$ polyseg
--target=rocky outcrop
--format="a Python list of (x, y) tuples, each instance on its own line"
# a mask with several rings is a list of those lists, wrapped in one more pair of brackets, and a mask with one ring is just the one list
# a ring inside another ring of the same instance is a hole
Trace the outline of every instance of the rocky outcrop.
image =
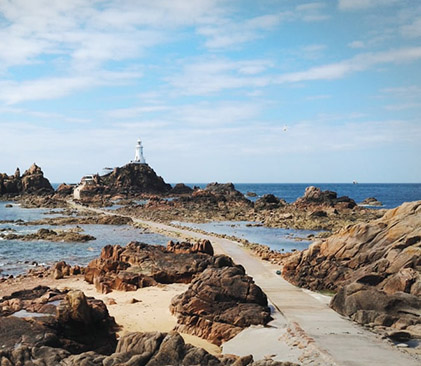
[(333, 308), (342, 314), (347, 315), (362, 323), (370, 323), (400, 329), (407, 329), (414, 334), (421, 336), (420, 298), (421, 294), (421, 200), (404, 204), (395, 209), (389, 211), (380, 219), (347, 227), (325, 240), (317, 241), (306, 250), (294, 254), (285, 260), (282, 275), (296, 285), (316, 290), (328, 289), (338, 292), (331, 304)]
[(65, 197), (70, 196), (72, 195), (75, 187), (74, 185), (70, 185), (65, 183), (62, 183), (57, 187), (56, 194), (57, 195), (61, 197)]
[(133, 220), (129, 217), (116, 215), (107, 215), (105, 214), (91, 215), (91, 213), (87, 213), (87, 216), (81, 215), (71, 216), (72, 212), (70, 212), (69, 216), (63, 216), (50, 218), (22, 223), (22, 225), (27, 225), (31, 226), (36, 225), (52, 225), (56, 226), (73, 225), (86, 225), (90, 224), (99, 225), (121, 225), (132, 224)]
[(369, 197), (365, 199), (360, 203), (360, 205), (365, 206), (370, 206), (379, 207), (383, 205), (382, 202), (378, 201), (376, 198), (372, 197)]
[(138, 288), (155, 285), (158, 283), (189, 283), (194, 275), (201, 272), (209, 266), (214, 266), (222, 259), (200, 252), (182, 252), (176, 253), (167, 250), (163, 247), (136, 242), (132, 242), (123, 247), (118, 245), (114, 246), (110, 245), (103, 247), (100, 258), (96, 259), (89, 263), (85, 270), (85, 280), (90, 283), (94, 283), (99, 292), (108, 293), (114, 289), (126, 291), (136, 290)]
[(6, 234), (0, 233), (0, 237), (6, 240), (17, 240), (28, 241), (39, 240), (57, 242), (86, 242), (91, 240), (95, 240), (96, 238), (90, 235), (80, 233), (78, 228), (56, 231), (49, 229), (41, 228), (35, 233), (26, 234), (22, 235), (14, 233), (8, 233)]
[(82, 292), (78, 291), (64, 292), (40, 286), (30, 290), (19, 291), (0, 300), (0, 342), (3, 346), (0, 352), (1, 365), (8, 363), (2, 359), (9, 359), (15, 355), (15, 350), (19, 345), (27, 351), (34, 348), (40, 349), (46, 347), (60, 350), (48, 352), (51, 357), (58, 354), (78, 353), (89, 351), (94, 351), (101, 354), (109, 354), (113, 352), (117, 343), (115, 333), (117, 326), (113, 318), (109, 316), (107, 309), (102, 301), (91, 298), (86, 298)]
[(243, 266), (236, 266), (232, 265), (219, 268), (209, 268), (194, 278), (187, 291), (173, 299), (170, 307), (171, 311), (177, 315), (177, 330), (202, 337), (218, 345), (232, 338), (245, 328), (251, 325), (266, 325), (271, 319), (266, 296), (263, 292), (245, 272)]
[(0, 195), (7, 194), (19, 194), (26, 193), (43, 194), (55, 192), (51, 185), (49, 181), (45, 178), (41, 168), (34, 163), (29, 169), (25, 171), (21, 177), (19, 168), (18, 167), (14, 175), (10, 176), (6, 174), (0, 174)]
[(356, 205), (355, 201), (350, 198), (346, 196), (337, 197), (337, 193), (329, 190), (323, 191), (319, 188), (312, 186), (306, 187), (306, 189), (303, 197), (298, 198), (294, 203), (295, 206), (301, 208), (307, 208), (311, 206), (319, 206), (341, 208), (346, 208), (353, 209)]
[(286, 201), (280, 199), (272, 194), (265, 194), (255, 202), (254, 207), (257, 210), (269, 210), (276, 209), (287, 204)]
[(178, 183), (171, 189), (170, 194), (174, 195), (187, 194), (191, 194), (193, 191), (193, 189), (186, 185), (182, 183)]
[(186, 242), (177, 242), (169, 241), (166, 248), (168, 252), (179, 253), (205, 253), (213, 256), (214, 252), (213, 248), (210, 241), (206, 239), (202, 239), (197, 242), (193, 244)]
[(16, 365), (77, 366), (83, 365), (90, 366), (115, 366), (120, 365), (153, 366), (247, 366), (298, 366), (297, 364), (268, 360), (253, 362), (253, 357), (249, 356), (239, 357), (231, 355), (226, 356), (222, 355), (215, 356), (202, 349), (185, 343), (181, 335), (176, 332), (167, 333), (155, 332), (142, 333), (134, 332), (124, 335), (119, 340), (115, 352), (108, 356), (91, 351), (78, 354), (73, 354), (63, 349), (44, 346), (31, 347), (21, 345), (12, 350), (0, 350), (0, 365), (12, 366)]
[(132, 196), (142, 194), (166, 194), (170, 192), (172, 188), (170, 184), (165, 183), (162, 177), (158, 176), (152, 168), (146, 164), (135, 164), (131, 163), (121, 167), (117, 167), (111, 172), (102, 176), (96, 175), (88, 181), (84, 181), (76, 190), (80, 199), (101, 198), (100, 196), (106, 195), (110, 197), (119, 195), (128, 196)]

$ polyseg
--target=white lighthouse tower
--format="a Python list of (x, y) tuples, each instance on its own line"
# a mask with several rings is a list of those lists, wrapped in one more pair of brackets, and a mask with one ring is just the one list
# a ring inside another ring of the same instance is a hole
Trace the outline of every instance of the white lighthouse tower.
[(146, 162), (143, 155), (143, 147), (140, 139), (138, 139), (137, 142), (135, 150), (135, 158), (133, 162), (133, 163), (138, 164), (146, 164)]

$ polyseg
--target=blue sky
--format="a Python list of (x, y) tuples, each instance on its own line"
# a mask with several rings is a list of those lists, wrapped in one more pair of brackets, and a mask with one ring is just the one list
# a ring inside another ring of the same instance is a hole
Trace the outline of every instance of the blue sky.
[(0, 0), (0, 171), (12, 174), (18, 165), (23, 171), (36, 161), (52, 182), (77, 182), (83, 174), (102, 172), (102, 168), (123, 165), (134, 157), (134, 147), (138, 136), (143, 140), (146, 161), (168, 182), (353, 182), (421, 182), (421, 2), (411, 0), (327, 0), (323, 1), (261, 0), (257, 1), (189, 0), (138, 1), (134, 0)]

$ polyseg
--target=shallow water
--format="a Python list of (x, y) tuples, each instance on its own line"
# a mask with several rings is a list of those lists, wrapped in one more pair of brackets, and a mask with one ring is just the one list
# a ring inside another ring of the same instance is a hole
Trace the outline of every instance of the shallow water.
[[(126, 225), (78, 225), (83, 229), (85, 234), (93, 235), (96, 239), (85, 243), (73, 242), (53, 242), (38, 240), (34, 241), (0, 240), (0, 276), (15, 275), (22, 273), (33, 266), (32, 262), (49, 265), (57, 261), (63, 260), (72, 265), (85, 265), (98, 256), (105, 245), (109, 244), (113, 245), (118, 244), (123, 246), (132, 241), (138, 241), (156, 245), (164, 245), (172, 238), (162, 235), (152, 233)], [(27, 221), (38, 220), (47, 217), (57, 216), (57, 214), (47, 214), (50, 209), (24, 209), (17, 205), (10, 208), (5, 208), (6, 202), (0, 202), (0, 220), (14, 220), (23, 219)], [(13, 223), (2, 223), (0, 228), (13, 228), (17, 234), (26, 234), (35, 232), (41, 228), (50, 228), (57, 230), (73, 228), (77, 225), (64, 226), (52, 226), (42, 225), (24, 226)]]
[(311, 234), (316, 235), (320, 231), (301, 230), (274, 228), (269, 228), (262, 226), (255, 226), (256, 223), (244, 221), (233, 222), (229, 221), (221, 222), (199, 223), (189, 223), (174, 221), (172, 223), (192, 228), (203, 230), (210, 233), (214, 233), (232, 236), (239, 238), (248, 240), (249, 242), (267, 245), (272, 249), (282, 251), (289, 252), (293, 250), (299, 250), (306, 249), (312, 241), (309, 240), (302, 240), (298, 241), (294, 238), (305, 238)]

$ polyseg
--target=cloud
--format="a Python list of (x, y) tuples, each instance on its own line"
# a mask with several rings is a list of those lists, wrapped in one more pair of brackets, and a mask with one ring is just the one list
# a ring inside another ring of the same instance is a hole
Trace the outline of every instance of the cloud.
[[(409, 47), (381, 52), (363, 53), (336, 63), (326, 64), (299, 71), (280, 74), (275, 74), (271, 68), (272, 64), (270, 60), (231, 61), (223, 59), (213, 58), (209, 60), (185, 64), (181, 73), (166, 77), (166, 81), (175, 89), (177, 94), (188, 95), (207, 95), (216, 93), (224, 90), (246, 88), (261, 88), (271, 85), (302, 82), (306, 81), (331, 80), (343, 78), (350, 74), (367, 70), (378, 65), (389, 64), (398, 64), (416, 61), (421, 59), (421, 47)], [(324, 46), (316, 46), (315, 51), (319, 52), (324, 49)]]
[(262, 38), (266, 32), (270, 31), (277, 27), (283, 23), (299, 21), (308, 22), (315, 22), (327, 20), (331, 17), (324, 13), (325, 3), (321, 2), (312, 2), (299, 5), (286, 11), (279, 11), (254, 17), (241, 22), (234, 21), (232, 18), (227, 17), (216, 20), (216, 22), (197, 27), (197, 33), (202, 36), (206, 37), (205, 46), (210, 49), (220, 49), (234, 46), (235, 47), (239, 46), (244, 43), (253, 41)]
[(31, 100), (43, 100), (56, 99), (79, 91), (102, 86), (124, 84), (131, 82), (133, 79), (141, 77), (140, 73), (126, 71), (118, 72), (109, 72), (105, 71), (94, 74), (68, 77), (43, 78), (18, 82), (13, 80), (0, 81), (0, 100), (4, 101), (7, 105), (15, 104)]
[(357, 40), (352, 42), (351, 42), (347, 45), (351, 48), (363, 48), (365, 47), (365, 43), (362, 41)]
[(362, 10), (376, 7), (389, 6), (393, 5), (399, 2), (399, 0), (339, 0), (338, 5), (339, 9), (342, 10)]
[(96, 67), (107, 61), (138, 57), (145, 49), (166, 42), (172, 33), (167, 31), (174, 27), (200, 25), (212, 22), (224, 13), (224, 7), (216, 0), (199, 0), (192, 2), (180, 0), (164, 0), (157, 2), (142, 0), (134, 2), (129, 0), (101, 2), (95, 0), (53, 1), (39, 0), (13, 0), (0, 2), (0, 13), (3, 18), (0, 33), (2, 41), (0, 48), (0, 62), (4, 68), (12, 66), (38, 62), (39, 58), (46, 55), (57, 57), (68, 54), (75, 67)]
[(261, 38), (263, 33), (272, 29), (288, 18), (288, 13), (279, 13), (275, 14), (269, 14), (248, 19), (244, 22), (238, 23), (228, 19), (218, 21), (216, 24), (210, 24), (197, 27), (197, 34), (206, 37), (205, 46), (211, 49), (225, 48), (232, 46), (237, 46), (243, 43), (252, 41)]
[(421, 37), (421, 18), (417, 18), (411, 24), (403, 25), (401, 28), (401, 34), (409, 38), (416, 38)]
[(366, 70), (373, 66), (390, 63), (396, 64), (414, 61), (421, 59), (421, 47), (411, 47), (381, 52), (360, 54), (350, 59), (341, 62), (318, 66), (309, 69), (304, 71), (298, 72), (287, 73), (279, 76), (276, 80), (277, 83), (294, 83), (303, 81), (320, 80), (330, 80), (342, 78), (349, 74)]
[(268, 85), (269, 81), (267, 77), (257, 75), (270, 67), (271, 63), (269, 60), (232, 61), (223, 59), (213, 58), (212, 59), (184, 65), (182, 73), (167, 77), (166, 79), (177, 92), (186, 95), (205, 95), (214, 93), (222, 90), (249, 87), (259, 87)]
[(145, 114), (157, 112), (164, 111), (169, 109), (169, 107), (161, 105), (154, 105), (152, 106), (147, 106), (127, 108), (111, 110), (104, 113), (107, 117), (115, 119), (127, 119), (143, 117)]
[(326, 4), (322, 2), (312, 2), (310, 3), (306, 3), (296, 6), (295, 11), (295, 18), (307, 22), (317, 22), (326, 20), (330, 18), (330, 15), (323, 13), (323, 10), (326, 6)]

